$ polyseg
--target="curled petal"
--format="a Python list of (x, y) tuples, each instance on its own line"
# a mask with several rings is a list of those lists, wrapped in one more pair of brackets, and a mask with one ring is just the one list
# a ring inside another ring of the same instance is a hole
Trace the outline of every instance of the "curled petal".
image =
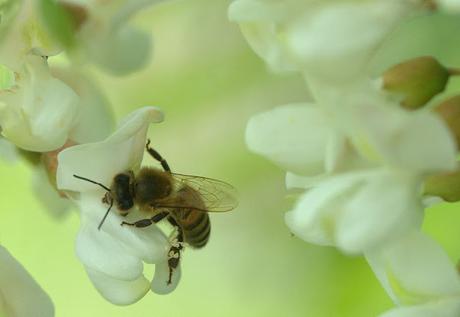
[[(134, 112), (125, 119), (115, 133), (102, 142), (85, 144), (71, 147), (61, 152), (58, 157), (57, 183), (58, 189), (79, 192), (95, 191), (95, 185), (75, 178), (74, 174), (92, 179), (105, 185), (109, 186), (114, 176), (118, 173), (128, 170), (135, 170), (140, 166), (143, 154), (143, 149), (145, 145), (146, 135), (149, 124), (153, 122), (161, 122), (163, 119), (163, 114), (158, 108), (152, 107), (144, 107)], [(88, 162), (83, 165), (82, 162)]]
[(85, 268), (94, 286), (103, 297), (115, 305), (129, 305), (139, 301), (148, 291), (150, 286), (149, 282), (143, 275), (136, 279), (127, 281), (117, 279), (90, 268)]

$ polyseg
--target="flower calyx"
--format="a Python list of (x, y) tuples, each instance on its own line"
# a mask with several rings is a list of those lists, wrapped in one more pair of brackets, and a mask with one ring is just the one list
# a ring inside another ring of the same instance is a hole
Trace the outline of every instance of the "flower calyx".
[(382, 79), (383, 83), (382, 87), (385, 91), (403, 95), (401, 106), (407, 109), (414, 110), (422, 107), (438, 94), (444, 91), (451, 75), (456, 75), (457, 71), (445, 67), (441, 64), (432, 56), (421, 56), (395, 65), (384, 72)]

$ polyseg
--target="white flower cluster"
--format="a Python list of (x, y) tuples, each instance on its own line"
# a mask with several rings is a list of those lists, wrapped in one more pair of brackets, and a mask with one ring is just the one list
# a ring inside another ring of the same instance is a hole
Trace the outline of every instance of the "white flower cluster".
[(246, 128), (246, 142), (250, 150), (266, 157), (287, 171), (285, 186), (303, 190), (293, 209), (286, 213), (286, 224), (296, 236), (310, 243), (335, 246), (347, 254), (364, 254), (380, 281), (397, 305), (401, 306), (381, 316), (460, 316), (459, 275), (440, 247), (420, 232), (424, 214), (424, 201), (427, 196), (451, 197), (450, 178), (456, 176), (458, 152), (456, 118), (460, 104), (454, 99), (446, 101), (442, 105), (428, 104), (432, 97), (443, 91), (449, 78), (455, 71), (444, 67), (431, 56), (418, 57), (394, 66), (377, 79), (370, 76), (369, 63), (391, 32), (406, 21), (434, 10), (445, 10), (452, 15), (459, 11), (457, 1), (371, 0), (358, 1), (317, 0), (235, 0), (229, 7), (229, 18), (239, 23), (242, 32), (253, 49), (273, 70), (298, 72), (302, 74), (313, 97), (313, 101), (280, 106), (251, 118)]
[[(108, 207), (101, 202), (105, 192), (97, 186), (74, 178), (73, 174), (84, 175), (109, 185), (114, 175), (120, 172), (139, 168), (144, 151), (149, 123), (163, 121), (163, 113), (155, 107), (144, 107), (128, 116), (115, 131), (110, 106), (102, 93), (84, 70), (84, 64), (91, 64), (114, 75), (124, 75), (141, 69), (149, 60), (152, 44), (150, 35), (129, 24), (129, 18), (145, 7), (158, 2), (154, 0), (106, 0), (39, 0), (5, 0), (0, 5), (0, 129), (2, 136), (0, 148), (1, 155), (9, 160), (22, 156), (34, 164), (36, 189), (39, 196), (51, 211), (61, 212), (75, 203), (80, 208), (81, 227), (76, 240), (76, 252), (94, 285), (104, 298), (117, 305), (126, 305), (137, 301), (150, 289), (160, 295), (173, 291), (180, 277), (179, 267), (170, 284), (168, 278), (167, 253), (170, 243), (164, 233), (154, 226), (141, 231), (131, 227), (120, 227), (120, 217), (115, 214), (107, 219), (103, 228), (99, 232), (97, 226)], [(54, 316), (54, 308), (49, 298), (17, 262), (5, 251), (0, 251), (0, 315), (5, 316)], [(157, 264), (152, 282), (142, 274), (144, 262)], [(69, 60), (65, 67), (54, 62), (58, 54)], [(135, 211), (128, 218), (136, 217)]]

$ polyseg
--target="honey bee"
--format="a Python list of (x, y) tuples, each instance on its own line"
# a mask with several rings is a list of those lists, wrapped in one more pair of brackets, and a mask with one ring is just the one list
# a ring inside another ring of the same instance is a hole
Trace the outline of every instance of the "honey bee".
[(150, 217), (130, 223), (124, 221), (120, 224), (141, 228), (146, 227), (165, 219), (177, 230), (168, 253), (169, 276), (167, 284), (171, 283), (174, 270), (178, 267), (180, 261), (181, 253), (185, 243), (191, 247), (196, 249), (204, 247), (209, 240), (211, 227), (208, 212), (224, 212), (232, 210), (237, 206), (237, 202), (234, 187), (222, 181), (204, 177), (172, 173), (167, 161), (155, 150), (150, 147), (150, 139), (146, 144), (146, 151), (156, 160), (160, 162), (163, 170), (152, 167), (143, 167), (136, 173), (130, 170), (116, 174), (110, 187), (81, 176), (73, 175), (75, 177), (99, 185), (107, 191), (101, 201), (110, 205), (98, 226), (99, 230), (115, 203), (120, 215), (125, 217), (135, 206)]

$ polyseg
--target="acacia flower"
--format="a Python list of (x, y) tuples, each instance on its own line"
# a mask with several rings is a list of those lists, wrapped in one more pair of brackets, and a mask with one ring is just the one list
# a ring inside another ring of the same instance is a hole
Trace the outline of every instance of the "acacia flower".
[[(324, 245), (334, 245), (346, 252), (359, 253), (373, 248), (399, 236), (412, 228), (420, 226), (423, 216), (423, 207), (421, 201), (421, 184), (426, 176), (436, 172), (453, 170), (456, 166), (456, 146), (452, 136), (445, 124), (433, 113), (422, 110), (410, 112), (400, 108), (382, 95), (374, 94), (369, 91), (359, 92), (346, 90), (345, 94), (334, 93), (332, 97), (323, 95), (322, 103), (315, 105), (308, 104), (282, 107), (254, 117), (250, 120), (246, 133), (249, 148), (280, 163), (288, 172), (286, 179), (288, 188), (294, 187), (309, 190), (300, 196), (296, 206), (286, 214), (286, 222), (293, 233), (306, 241)], [(331, 105), (332, 100), (342, 100), (340, 106)]]
[(229, 7), (229, 19), (238, 22), (244, 36), (254, 51), (274, 70), (294, 70), (306, 72), (308, 79), (313, 76), (329, 81), (346, 80), (354, 77), (365, 68), (366, 64), (376, 49), (393, 29), (406, 18), (421, 8), (422, 1), (396, 0), (336, 1), (338, 0), (316, 1), (311, 0), (305, 1), (236, 0)]
[(456, 317), (460, 315), (460, 279), (457, 271), (444, 250), (434, 241), (419, 231), (413, 231), (392, 244), (388, 245), (381, 249), (376, 249), (366, 254), (366, 258), (383, 286), (398, 307), (380, 315), (380, 317), (429, 317), (433, 316)]
[[(61, 52), (61, 49), (56, 41), (54, 41), (39, 15), (38, 5), (39, 1), (31, 0), (25, 0), (21, 1), (9, 1), (12, 3), (4, 6), (9, 8), (8, 12), (2, 12), (2, 19), (0, 22), (1, 42), (0, 49), (0, 64), (4, 65), (14, 72), (19, 72), (23, 69), (24, 59), (31, 55), (40, 56), (52, 56)], [(4, 20), (4, 16), (10, 17)]]
[(159, 1), (160, 0), (136, 0), (132, 1), (114, 0), (105, 1), (85, 0), (59, 0), (70, 12), (78, 23), (75, 35), (80, 52), (73, 52), (73, 58), (81, 54), (80, 60), (84, 62), (88, 60), (96, 64), (105, 70), (117, 75), (121, 75), (133, 72), (145, 66), (149, 59), (152, 47), (151, 35), (133, 26), (129, 23), (129, 19), (138, 12), (144, 8)]
[[(176, 287), (180, 277), (180, 270), (175, 271), (171, 285), (167, 285), (168, 277), (167, 254), (169, 246), (168, 238), (154, 225), (142, 229), (129, 226), (120, 226), (122, 221), (133, 221), (145, 218), (143, 214), (137, 210), (130, 212), (124, 219), (119, 215), (114, 207), (99, 231), (98, 226), (109, 205), (102, 203), (106, 191), (97, 185), (77, 179), (73, 175), (84, 176), (109, 187), (115, 174), (129, 170), (137, 171), (140, 167), (146, 142), (146, 134), (150, 123), (163, 121), (163, 113), (154, 107), (145, 107), (132, 113), (121, 122), (117, 130), (105, 140), (101, 142), (77, 145), (63, 150), (58, 156), (57, 183), (58, 189), (64, 191), (73, 199), (80, 209), (81, 225), (76, 242), (76, 252), (94, 285), (101, 295), (114, 304), (123, 305), (134, 303), (144, 296), (149, 289), (160, 294), (168, 293)], [(151, 283), (143, 274), (143, 262), (156, 264), (154, 277)]]
[(45, 61), (42, 57), (30, 55), (24, 61), (22, 71), (14, 72), (6, 67), (1, 67), (0, 72), (3, 77), (8, 79), (0, 88), (0, 125), (2, 129), (2, 135), (17, 146), (26, 150), (40, 152), (50, 151), (60, 147), (67, 141), (69, 132), (72, 127), (77, 113), (78, 97), (73, 90), (61, 81), (51, 75)]
[(44, 317), (50, 317), (54, 316), (54, 307), (49, 297), (24, 268), (3, 246), (0, 246), (0, 315), (6, 317), (27, 317), (31, 316)]

